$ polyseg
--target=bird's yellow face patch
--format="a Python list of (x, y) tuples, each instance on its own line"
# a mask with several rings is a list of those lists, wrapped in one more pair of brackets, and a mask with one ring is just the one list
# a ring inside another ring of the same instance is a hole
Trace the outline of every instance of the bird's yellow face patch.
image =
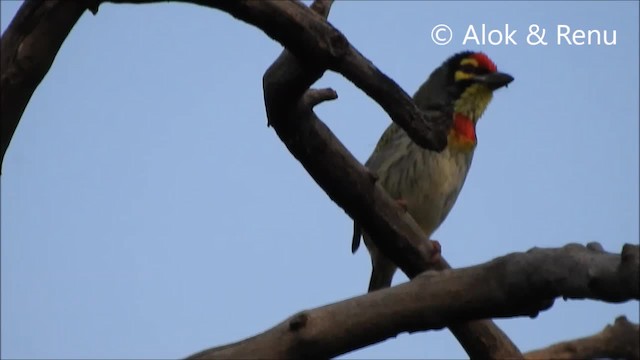
[(478, 70), (479, 62), (474, 58), (469, 57), (461, 60), (459, 65), (460, 69), (455, 72), (454, 77), (454, 81), (459, 81), (471, 79), (477, 74)]
[(466, 72), (462, 70), (457, 70), (454, 75), (455, 80), (456, 82), (459, 81), (472, 79), (475, 75), (476, 74)]
[(474, 67), (478, 67), (479, 65), (478, 61), (476, 59), (472, 58), (464, 58), (460, 63), (461, 66), (468, 65), (470, 65)]
[(454, 74), (454, 79), (456, 82), (471, 79), (475, 76), (482, 74), (497, 72), (497, 67), (484, 53), (474, 53), (464, 58), (460, 61)]
[(458, 100), (454, 104), (454, 112), (465, 115), (475, 123), (480, 118), (492, 99), (493, 93), (489, 88), (481, 84), (472, 84), (466, 88)]
[[(467, 80), (472, 78), (476, 75), (474, 71), (478, 68), (479, 64), (477, 60), (473, 58), (464, 58), (459, 64), (461, 69), (456, 71), (454, 75), (455, 81)], [(465, 71), (464, 68), (474, 70), (473, 72)]]

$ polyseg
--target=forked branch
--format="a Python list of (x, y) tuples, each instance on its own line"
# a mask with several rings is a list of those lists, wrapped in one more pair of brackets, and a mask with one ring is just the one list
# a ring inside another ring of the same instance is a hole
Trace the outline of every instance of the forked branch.
[[(432, 254), (433, 246), (408, 213), (400, 209), (377, 182), (375, 177), (350, 153), (331, 131), (315, 114), (312, 109), (301, 106), (303, 96), (314, 82), (319, 79), (325, 69), (310, 65), (285, 50), (265, 73), (263, 81), (267, 114), (269, 121), (282, 141), (329, 197), (365, 228), (376, 244), (410, 278), (434, 267)], [(489, 319), (470, 323), (457, 323), (449, 327), (471, 358), (521, 358), (520, 352), (505, 334)], [(435, 268), (445, 269), (450, 267), (442, 258)], [(377, 74), (369, 73), (372, 78)]]
[[(279, 42), (307, 64), (320, 69), (331, 69), (343, 75), (372, 98), (419, 144), (430, 149), (441, 150), (446, 146), (446, 130), (450, 125), (450, 116), (440, 111), (433, 111), (427, 114), (419, 110), (408, 95), (396, 83), (381, 72), (368, 60), (353, 48), (346, 38), (322, 17), (299, 2), (279, 1), (229, 0), (175, 0), (176, 2), (191, 3), (221, 10), (264, 31), (267, 35)], [(2, 36), (1, 53), (2, 70), (1, 79), (2, 94), (1, 106), (2, 124), (0, 136), (0, 166), (22, 114), (34, 91), (46, 74), (66, 37), (84, 11), (88, 8), (95, 13), (105, 0), (68, 1), (64, 0), (37, 1), (32, 0), (24, 3)], [(110, 0), (114, 3), (141, 4), (163, 2), (167, 0)]]

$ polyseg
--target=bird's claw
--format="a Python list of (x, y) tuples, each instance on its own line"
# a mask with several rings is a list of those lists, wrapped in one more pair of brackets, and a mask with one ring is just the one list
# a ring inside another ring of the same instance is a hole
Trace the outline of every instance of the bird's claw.
[(408, 211), (408, 204), (406, 200), (402, 199), (396, 199), (396, 203), (406, 212)]
[(440, 262), (441, 256), (441, 248), (442, 250), (440, 243), (436, 240), (430, 240), (432, 247), (431, 257), (429, 261), (430, 263), (435, 264), (439, 262)]

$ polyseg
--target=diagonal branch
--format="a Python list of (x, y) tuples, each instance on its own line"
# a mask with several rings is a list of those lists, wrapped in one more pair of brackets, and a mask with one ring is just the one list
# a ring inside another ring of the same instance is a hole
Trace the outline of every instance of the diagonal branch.
[[(555, 298), (585, 298), (613, 302), (617, 302), (640, 298), (637, 285), (640, 251), (637, 245), (624, 245), (621, 256), (571, 243), (563, 248), (533, 249), (525, 253), (515, 253), (503, 256), (481, 265), (460, 269), (424, 273), (407, 283), (296, 314), (268, 331), (240, 342), (210, 349), (193, 355), (191, 359), (218, 358), (327, 358), (337, 356), (406, 332), (439, 329), (452, 323), (492, 317), (535, 316), (552, 305)], [(628, 349), (633, 334), (622, 334), (631, 328), (617, 321), (614, 329), (605, 330), (606, 336), (622, 337), (626, 339), (607, 339), (593, 347), (570, 350), (559, 346), (527, 354), (532, 358), (559, 358), (564, 352), (574, 358), (586, 358), (585, 354), (633, 354), (633, 348)], [(595, 352), (616, 340), (621, 340), (618, 352)]]
[(561, 342), (542, 349), (532, 351), (525, 354), (525, 359), (555, 359), (560, 360), (567, 359), (594, 359), (598, 358), (619, 359), (636, 360), (640, 359), (640, 332), (638, 324), (634, 324), (628, 321), (624, 315), (616, 318), (613, 325), (607, 325), (603, 330), (596, 334), (582, 338)]
[[(303, 74), (308, 79), (317, 79), (327, 67), (341, 73), (377, 101), (394, 120), (400, 124), (417, 143), (432, 149), (443, 149), (446, 141), (444, 134), (449, 122), (448, 109), (437, 110), (427, 113), (420, 111), (404, 91), (355, 50), (341, 34), (321, 17), (299, 3), (275, 1), (186, 1), (187, 2), (218, 8), (259, 27), (288, 48), (314, 70), (311, 76)], [(64, 39), (84, 10), (83, 5), (97, 13), (100, 0), (88, 0), (84, 3), (59, 1), (45, 2), (32, 1), (24, 3), (18, 14), (2, 37), (2, 102), (3, 136), (0, 151), (3, 159), (9, 143), (30, 96), (47, 72)], [(381, 249), (397, 247), (405, 260), (402, 268), (413, 277), (429, 265), (424, 262), (431, 249), (428, 242), (420, 241), (424, 236), (410, 219), (389, 202), (382, 189), (376, 184), (373, 177), (338, 143), (338, 153), (343, 156), (342, 163), (359, 171), (352, 185), (363, 185), (366, 191), (347, 198), (361, 203), (348, 212), (360, 221), (367, 212), (360, 209), (373, 201), (384, 201), (378, 208), (384, 215), (376, 217), (386, 220), (377, 236), (392, 239)], [(497, 339), (507, 339), (499, 330), (493, 332), (489, 329), (486, 340), (469, 332), (465, 338), (478, 340), (463, 342), (467, 348), (476, 342), (479, 354), (493, 354), (489, 347), (501, 348)], [(280, 88), (280, 95), (285, 94), (284, 99), (296, 98), (311, 84), (304, 81), (301, 87)], [(412, 233), (413, 243), (402, 240), (394, 242), (392, 238)], [(276, 112), (268, 111), (269, 119), (285, 119)], [(156, 1), (117, 1), (113, 2), (147, 3)], [(314, 143), (321, 149), (328, 144), (322, 141)], [(370, 221), (361, 221), (370, 228), (375, 230), (378, 226), (369, 226)], [(325, 134), (334, 138), (328, 129), (324, 127)], [(280, 127), (279, 134), (286, 132), (286, 128)], [(335, 191), (327, 191), (334, 199)], [(322, 122), (313, 124), (323, 128)], [(337, 192), (345, 191), (338, 186)], [(279, 100), (271, 98), (273, 104)], [(511, 350), (516, 348), (509, 342)], [(405, 221), (395, 221), (404, 217)], [(485, 340), (495, 344), (490, 346)], [(296, 146), (290, 142), (287, 146)]]
[[(306, 90), (322, 75), (323, 70), (302, 62), (285, 50), (265, 73), (263, 83), (267, 116), (279, 137), (329, 197), (365, 228), (377, 246), (411, 278), (426, 270), (434, 267), (432, 253), (433, 246), (408, 213), (400, 209), (367, 169), (345, 148), (326, 125), (316, 116), (311, 108), (301, 108)], [(450, 328), (471, 358), (521, 358), (520, 352), (507, 336), (489, 319), (465, 324), (458, 324)], [(451, 268), (442, 258), (437, 267), (441, 269)], [(371, 82), (375, 82), (376, 74), (371, 74)]]
[(49, 1), (33, 1), (25, 1), (8, 27), (2, 35), (0, 46), (0, 86), (2, 90), (0, 96), (1, 121), (0, 130), (0, 172), (5, 153), (22, 115), (33, 93), (48, 71), (56, 56), (63, 42), (85, 9), (84, 4), (80, 1), (53, 0)]
[[(426, 113), (417, 108), (409, 96), (396, 83), (381, 72), (355, 49), (342, 34), (318, 15), (299, 2), (238, 0), (175, 0), (179, 2), (196, 4), (221, 10), (264, 31), (267, 35), (279, 42), (310, 66), (320, 69), (331, 69), (343, 75), (379, 103), (389, 116), (403, 128), (416, 143), (433, 150), (442, 150), (446, 145), (446, 130), (450, 125), (450, 116), (446, 116), (449, 109), (435, 110)], [(2, 37), (1, 54), (2, 67), (1, 80), (2, 94), (1, 109), (2, 121), (0, 136), (0, 168), (9, 144), (25, 108), (33, 93), (48, 71), (62, 43), (86, 8), (90, 8), (94, 15), (104, 0), (67, 1), (63, 0), (41, 1), (31, 0), (24, 3)], [(110, 2), (141, 4), (159, 2), (164, 0), (114, 0)]]
[[(448, 114), (449, 109), (434, 110), (427, 113), (417, 107), (409, 95), (405, 92), (390, 78), (384, 74), (352, 46), (343, 34), (326, 21), (324, 17), (313, 11), (299, 1), (215, 0), (176, 0), (182, 2), (191, 3), (219, 9), (264, 31), (267, 35), (280, 43), (307, 66), (322, 70), (329, 69), (341, 74), (364, 92), (375, 101), (386, 111), (393, 121), (398, 123), (416, 143), (426, 148), (441, 151), (446, 145), (446, 131), (451, 123), (451, 118)], [(159, 0), (107, 0), (116, 3), (151, 3)], [(305, 89), (291, 89), (292, 93)]]

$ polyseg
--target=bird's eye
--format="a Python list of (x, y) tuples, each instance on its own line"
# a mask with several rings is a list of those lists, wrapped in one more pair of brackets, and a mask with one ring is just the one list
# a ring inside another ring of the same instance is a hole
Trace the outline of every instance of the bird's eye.
[(460, 66), (459, 70), (464, 72), (472, 74), (477, 72), (477, 67), (474, 66), (469, 64), (464, 65)]

